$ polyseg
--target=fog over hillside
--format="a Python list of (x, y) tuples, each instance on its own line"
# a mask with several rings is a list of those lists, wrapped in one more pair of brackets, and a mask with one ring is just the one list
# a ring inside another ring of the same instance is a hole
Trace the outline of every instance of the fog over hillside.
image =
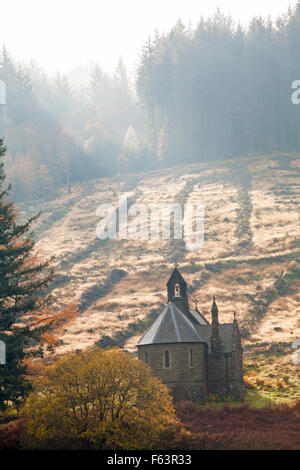
[(193, 26), (179, 20), (166, 32), (150, 32), (149, 39), (141, 43), (135, 73), (129, 73), (121, 58), (112, 73), (102, 69), (101, 61), (75, 67), (70, 73), (49, 74), (35, 61), (28, 63), (15, 56), (4, 45), (0, 57), (0, 78), (6, 85), (6, 105), (0, 107), (0, 133), (4, 135), (7, 148), (6, 162), (8, 179), (13, 183), (13, 195), (16, 200), (53, 199), (61, 188), (80, 181), (126, 173), (151, 170), (192, 162), (206, 162), (276, 152), (299, 152), (299, 106), (295, 105), (299, 97), (297, 81), (299, 77), (299, 35), (300, 5), (274, 20), (257, 17), (242, 26), (219, 10), (211, 17), (201, 19)]

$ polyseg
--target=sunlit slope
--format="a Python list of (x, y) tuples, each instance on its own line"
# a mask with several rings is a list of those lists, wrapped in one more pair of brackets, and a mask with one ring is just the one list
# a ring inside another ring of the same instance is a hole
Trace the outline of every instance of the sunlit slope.
[[(26, 215), (43, 208), (43, 214), (36, 229), (38, 253), (47, 257), (55, 255), (57, 277), (52, 287), (53, 298), (57, 306), (74, 302), (78, 304), (81, 312), (62, 334), (58, 353), (86, 347), (102, 338), (115, 340), (129, 349), (133, 347), (147, 325), (148, 314), (155, 316), (166, 301), (165, 285), (175, 262), (179, 262), (179, 267), (190, 287), (190, 299), (198, 299), (198, 308), (209, 318), (212, 295), (216, 295), (221, 321), (231, 321), (235, 309), (246, 343), (255, 341), (288, 342), (300, 335), (300, 155), (275, 155), (240, 159), (210, 164), (194, 164), (140, 174), (122, 176), (111, 179), (101, 179), (73, 186), (71, 194), (63, 193), (56, 200), (24, 205), (22, 209)], [(154, 240), (150, 241), (118, 240), (100, 241), (95, 234), (98, 218), (95, 211), (100, 203), (111, 203), (117, 206), (120, 194), (128, 195), (128, 204), (143, 203), (147, 208), (159, 204), (203, 204), (205, 213), (205, 242), (202, 250), (188, 250), (184, 241)]]

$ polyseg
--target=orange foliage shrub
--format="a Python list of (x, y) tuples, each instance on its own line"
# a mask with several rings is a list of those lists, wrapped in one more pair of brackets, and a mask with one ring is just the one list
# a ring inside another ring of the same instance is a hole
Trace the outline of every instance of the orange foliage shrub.
[(252, 377), (253, 377), (258, 375), (257, 371), (253, 370), (248, 374)]
[(255, 386), (251, 380), (250, 380), (248, 376), (244, 376), (244, 381), (246, 388), (250, 389), (255, 388)]
[(265, 384), (265, 380), (263, 378), (257, 377), (256, 377), (255, 381), (258, 386), (263, 386)]
[(42, 332), (40, 340), (41, 344), (53, 346), (57, 344), (61, 330), (65, 327), (66, 323), (70, 322), (78, 315), (79, 311), (77, 304), (69, 304), (60, 311), (56, 312), (51, 308), (44, 308), (42, 312), (39, 312), (31, 316), (31, 323), (29, 326), (31, 330), (42, 329), (46, 330)]

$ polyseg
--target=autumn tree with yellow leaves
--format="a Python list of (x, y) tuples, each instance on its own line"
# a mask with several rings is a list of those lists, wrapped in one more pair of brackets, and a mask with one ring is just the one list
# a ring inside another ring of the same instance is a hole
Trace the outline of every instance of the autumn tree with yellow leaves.
[(164, 435), (177, 428), (177, 423), (171, 397), (166, 386), (154, 376), (148, 366), (131, 355), (116, 349), (110, 350), (101, 350), (97, 348), (65, 357), (46, 369), (44, 377), (36, 384), (34, 392), (29, 396), (23, 411), (27, 435), (27, 444), (34, 448), (55, 449), (149, 449), (160, 448)]

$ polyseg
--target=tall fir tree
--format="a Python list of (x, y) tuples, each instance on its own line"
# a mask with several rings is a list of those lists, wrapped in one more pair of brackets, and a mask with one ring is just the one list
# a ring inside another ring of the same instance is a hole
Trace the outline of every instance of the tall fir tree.
[(17, 221), (18, 215), (14, 203), (9, 200), (10, 185), (6, 186), (5, 180), (4, 163), (5, 148), (2, 139), (0, 139), (0, 339), (6, 344), (6, 364), (0, 366), (0, 409), (4, 410), (11, 402), (18, 409), (32, 387), (26, 377), (26, 367), (24, 363), (24, 358), (33, 353), (32, 344), (38, 345), (40, 337), (46, 329), (42, 327), (33, 327), (31, 315), (35, 315), (42, 307), (47, 298), (41, 296), (43, 290), (48, 284), (52, 278), (53, 274), (48, 261), (40, 263), (33, 254), (34, 242), (32, 238), (31, 227), (38, 215), (31, 218), (22, 224)]

